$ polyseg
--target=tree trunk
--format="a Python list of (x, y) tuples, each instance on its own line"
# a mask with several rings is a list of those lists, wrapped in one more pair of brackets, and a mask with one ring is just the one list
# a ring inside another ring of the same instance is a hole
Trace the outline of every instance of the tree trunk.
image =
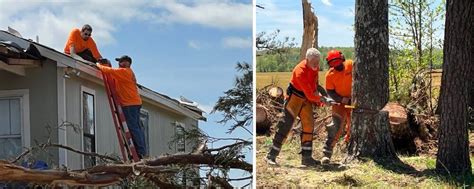
[(389, 119), (387, 111), (380, 111), (388, 101), (389, 97), (389, 93), (388, 60), (389, 56), (388, 41), (388, 0), (356, 0), (355, 15), (355, 60), (353, 74), (352, 101), (356, 108), (353, 112), (352, 117), (351, 137), (348, 148), (348, 161), (361, 157), (367, 157), (375, 159), (383, 158), (386, 159), (397, 159), (394, 148), (389, 129)]
[(300, 50), (300, 60), (306, 59), (305, 58), (307, 49), (314, 47), (314, 48), (318, 48), (318, 20), (312, 9), (311, 5), (312, 4), (307, 1), (309, 0), (302, 0), (303, 14), (303, 18), (304, 30), (302, 42)]
[(472, 73), (474, 57), (474, 2), (471, 0), (447, 0), (447, 6), (444, 51), (444, 59), (441, 89), (441, 116), (440, 114), (441, 124), (439, 130), (439, 146), (436, 167), (437, 171), (452, 173), (471, 173), (471, 163), (469, 157), (468, 124), (468, 110), (469, 88), (473, 80)]

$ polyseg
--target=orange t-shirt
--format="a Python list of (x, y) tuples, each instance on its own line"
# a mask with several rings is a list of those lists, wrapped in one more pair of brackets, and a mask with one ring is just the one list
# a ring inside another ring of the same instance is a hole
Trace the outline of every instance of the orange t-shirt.
[(293, 71), (290, 83), (298, 90), (303, 91), (304, 94), (306, 98), (310, 101), (314, 103), (319, 103), (320, 101), (320, 97), (321, 96), (313, 94), (316, 92), (317, 88), (316, 89), (318, 82), (318, 74), (319, 68), (313, 69), (311, 67), (307, 66), (307, 62), (304, 58), (293, 70)]
[(113, 79), (115, 80), (117, 96), (119, 97), (122, 106), (141, 105), (142, 101), (138, 92), (137, 84), (135, 76), (133, 72), (130, 68), (113, 68), (101, 65), (97, 63), (97, 65), (102, 72), (108, 74), (109, 78)]
[(351, 96), (352, 74), (352, 60), (346, 60), (344, 63), (344, 70), (340, 71), (336, 71), (334, 68), (330, 68), (326, 75), (326, 90), (335, 90), (337, 94), (338, 94), (343, 97), (347, 97), (350, 98)]
[(98, 59), (102, 57), (97, 48), (95, 41), (90, 37), (86, 40), (83, 39), (80, 34), (81, 32), (79, 29), (75, 28), (70, 33), (64, 49), (65, 54), (70, 54), (70, 47), (73, 43), (74, 45), (76, 54), (77, 53), (78, 53), (88, 49), (91, 51), (95, 59)]

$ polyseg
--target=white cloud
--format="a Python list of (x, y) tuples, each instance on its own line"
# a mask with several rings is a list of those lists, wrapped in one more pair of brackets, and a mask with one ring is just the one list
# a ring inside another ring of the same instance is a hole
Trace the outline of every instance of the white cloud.
[(192, 3), (179, 3), (174, 0), (162, 0), (156, 2), (154, 6), (167, 10), (166, 12), (158, 16), (157, 21), (159, 22), (172, 23), (199, 24), (216, 28), (226, 29), (231, 28), (251, 28), (253, 19), (252, 15), (253, 9), (253, 4), (248, 4), (236, 3), (229, 1), (217, 1), (199, 0)]
[(6, 30), (8, 26), (12, 27), (21, 33), (23, 37), (34, 39), (39, 36), (40, 43), (50, 46), (59, 51), (63, 50), (65, 41), (71, 29), (75, 27), (80, 27), (84, 24), (89, 24), (93, 27), (93, 31), (92, 35), (100, 49), (103, 46), (116, 43), (114, 33), (123, 23), (142, 21), (157, 24), (194, 24), (212, 28), (225, 29), (247, 29), (252, 27), (252, 4), (235, 3), (226, 0), (218, 2), (203, 0), (197, 0), (193, 3), (188, 3), (176, 0), (144, 1), (117, 1), (113, 0), (95, 1), (91, 0), (77, 1), (41, 2), (43, 1), (4, 1), (0, 0), (1, 4), (0, 9), (0, 30)]
[(322, 3), (328, 6), (332, 6), (332, 2), (331, 4), (330, 0), (321, 0)]
[(199, 50), (200, 48), (201, 50), (201, 46), (198, 44), (200, 43), (194, 40), (190, 40), (189, 42), (188, 40), (188, 47)]
[(235, 37), (227, 37), (222, 40), (222, 43), (225, 48), (251, 48), (252, 46), (252, 40), (249, 36), (249, 38)]

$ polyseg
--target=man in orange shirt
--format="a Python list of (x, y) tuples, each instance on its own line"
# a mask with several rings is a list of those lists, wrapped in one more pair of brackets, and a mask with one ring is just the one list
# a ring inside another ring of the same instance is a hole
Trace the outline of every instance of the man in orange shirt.
[(113, 68), (106, 66), (104, 66), (98, 63), (95, 65), (101, 70), (103, 74), (107, 74), (111, 79), (115, 80), (116, 85), (116, 89), (117, 95), (120, 101), (121, 106), (126, 119), (127, 125), (132, 135), (133, 141), (140, 159), (146, 155), (145, 141), (144, 132), (140, 127), (139, 120), (139, 115), (141, 107), (142, 102), (138, 91), (136, 79), (134, 73), (130, 68), (132, 60), (129, 56), (125, 55), (124, 56), (114, 59), (119, 62), (119, 68)]
[(64, 53), (69, 54), (74, 58), (78, 58), (76, 55), (87, 61), (96, 62), (102, 57), (97, 48), (95, 41), (91, 38), (92, 28), (89, 24), (85, 24), (81, 30), (74, 28), (70, 33), (67, 41), (65, 46)]
[(352, 69), (352, 60), (345, 60), (344, 55), (339, 50), (332, 50), (328, 52), (326, 60), (330, 67), (330, 68), (326, 75), (326, 88), (328, 96), (333, 99), (336, 103), (332, 105), (332, 123), (326, 126), (327, 133), (327, 139), (323, 151), (324, 156), (321, 161), (324, 164), (329, 163), (332, 155), (333, 149), (339, 138), (345, 126), (346, 129), (345, 142), (349, 142), (350, 135), (351, 109), (345, 108), (344, 105), (349, 105), (351, 102)]
[(319, 161), (312, 158), (312, 146), (314, 122), (313, 111), (313, 105), (320, 106), (321, 104), (319, 95), (317, 92), (318, 76), (320, 56), (320, 52), (316, 48), (311, 48), (307, 50), (305, 59), (295, 66), (289, 86), (287, 90), (288, 97), (286, 100), (283, 119), (279, 121), (277, 126), (278, 130), (275, 135), (273, 140), (273, 144), (266, 158), (267, 162), (273, 165), (277, 164), (276, 159), (287, 136), (290, 131), (297, 116), (299, 116), (302, 124), (301, 143), (301, 151), (302, 157), (301, 164), (307, 166), (313, 166), (319, 164)]

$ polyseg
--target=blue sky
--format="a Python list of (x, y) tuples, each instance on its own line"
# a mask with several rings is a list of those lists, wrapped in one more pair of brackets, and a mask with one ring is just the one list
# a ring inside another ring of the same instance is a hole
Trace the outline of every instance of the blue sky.
[[(235, 77), (237, 73), (234, 68), (237, 62), (245, 62), (252, 63), (252, 14), (253, 8), (251, 0), (223, 0), (219, 1), (207, 0), (182, 1), (174, 0), (142, 1), (82, 1), (78, 2), (68, 1), (55, 2), (35, 1), (0, 1), (0, 30), (6, 30), (8, 25), (17, 30), (26, 38), (34, 39), (38, 35), (41, 43), (62, 52), (69, 31), (74, 27), (80, 27), (86, 23), (90, 24), (93, 28), (92, 36), (96, 42), (102, 55), (110, 59), (126, 54), (132, 57), (133, 61), (132, 68), (136, 75), (138, 82), (156, 91), (175, 98), (183, 96), (199, 103), (202, 109), (209, 111), (224, 91), (233, 87)], [(200, 127), (211, 136), (220, 137), (238, 137), (250, 140), (250, 135), (240, 129), (231, 135), (226, 134), (228, 127), (215, 123), (223, 117), (217, 113), (208, 116), (208, 122), (200, 122)], [(233, 172), (231, 176), (238, 178), (243, 177), (242, 172)], [(252, 152), (247, 152), (246, 159), (252, 162)], [(236, 186), (241, 185), (245, 182), (238, 182)], [(216, 143), (215, 147), (225, 144)]]
[[(318, 18), (319, 24), (319, 46), (344, 47), (349, 47), (354, 46), (353, 38), (354, 34), (353, 28), (354, 20), (354, 8), (355, 2), (352, 0), (313, 0), (312, 5)], [(301, 45), (301, 39), (303, 31), (302, 10), (301, 1), (275, 0), (256, 0), (256, 3), (265, 7), (265, 9), (257, 9), (256, 14), (256, 32), (258, 33), (264, 31), (268, 33), (280, 29), (280, 37), (286, 37), (295, 38), (295, 42), (297, 42), (297, 46)]]
[[(318, 18), (319, 23), (319, 46), (334, 47), (354, 47), (354, 30), (353, 28), (355, 16), (355, 0), (312, 0), (312, 6)], [(280, 28), (280, 39), (286, 37), (295, 38), (295, 42), (297, 42), (297, 46), (301, 45), (301, 39), (303, 31), (302, 10), (301, 1), (277, 0), (256, 0), (256, 4), (263, 6), (266, 9), (257, 9), (256, 14), (256, 32), (259, 33), (263, 31), (270, 33)], [(443, 30), (439, 30), (435, 37), (442, 38), (444, 34)], [(435, 23), (435, 25), (444, 25), (444, 19)], [(441, 0), (436, 0), (432, 7), (441, 3)]]

